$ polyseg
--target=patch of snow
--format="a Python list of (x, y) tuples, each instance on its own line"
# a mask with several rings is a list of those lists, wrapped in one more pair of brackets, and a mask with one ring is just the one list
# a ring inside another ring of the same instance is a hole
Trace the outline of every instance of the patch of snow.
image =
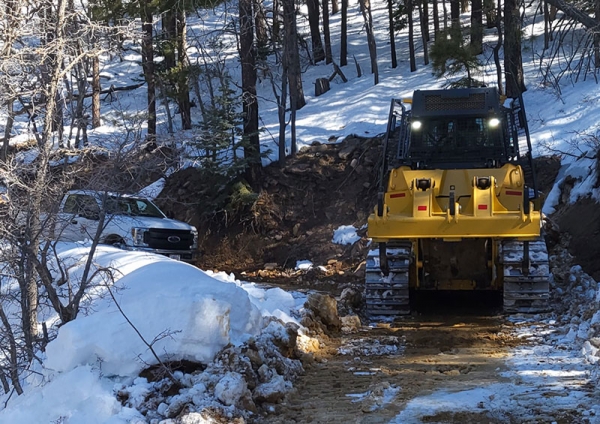
[(332, 242), (336, 244), (347, 245), (353, 244), (362, 238), (356, 234), (357, 229), (351, 225), (343, 225), (334, 230), (333, 238)]

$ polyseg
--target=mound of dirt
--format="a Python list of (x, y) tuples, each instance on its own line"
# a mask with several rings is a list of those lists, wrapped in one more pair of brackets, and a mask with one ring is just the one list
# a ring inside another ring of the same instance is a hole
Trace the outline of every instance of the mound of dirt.
[[(197, 212), (205, 184), (199, 171), (191, 168), (173, 175), (167, 182), (160, 204), (170, 215), (198, 226), (200, 237), (201, 254), (197, 265), (203, 269), (224, 270), (229, 272), (250, 274), (257, 280), (263, 279), (289, 281), (302, 285), (302, 279), (348, 281), (362, 280), (362, 276), (354, 272), (366, 255), (367, 241), (365, 237), (353, 245), (340, 245), (332, 242), (335, 229), (343, 225), (355, 225), (360, 236), (365, 236), (367, 218), (376, 201), (380, 138), (369, 139), (349, 136), (340, 144), (316, 144), (301, 149), (294, 158), (289, 158), (284, 169), (275, 164), (264, 168), (262, 182), (255, 205), (242, 217), (230, 217), (229, 225), (223, 225), (223, 218), (201, 222)], [(297, 261), (310, 260), (315, 268), (307, 274), (294, 272)]]

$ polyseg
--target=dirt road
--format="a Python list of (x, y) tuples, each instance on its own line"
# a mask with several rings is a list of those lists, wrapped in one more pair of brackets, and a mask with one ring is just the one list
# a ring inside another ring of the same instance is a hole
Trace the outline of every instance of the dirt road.
[[(591, 422), (581, 415), (581, 405), (566, 406), (559, 402), (554, 406), (553, 399), (567, 399), (566, 387), (549, 382), (533, 386), (521, 386), (507, 371), (506, 359), (511, 349), (535, 343), (526, 338), (515, 336), (512, 324), (502, 317), (468, 316), (457, 317), (439, 316), (424, 316), (417, 318), (408, 318), (389, 327), (372, 327), (335, 339), (327, 354), (306, 369), (306, 373), (295, 385), (297, 391), (287, 402), (277, 405), (272, 414), (258, 421), (266, 423), (406, 423), (410, 422), (465, 423), (547, 422), (566, 423)], [(406, 409), (410, 401), (423, 411), (427, 411), (427, 402), (437, 403), (444, 397), (443, 393), (466, 393), (467, 397), (478, 393), (479, 388), (492, 388), (473, 409), (452, 408), (452, 400), (446, 409), (432, 409), (432, 414), (420, 413), (418, 420), (399, 417), (400, 412)], [(576, 385), (583, 397), (591, 396), (592, 388), (586, 388), (583, 380)], [(495, 399), (494, 388), (499, 388), (504, 399)], [(494, 411), (489, 405), (500, 405), (502, 412)], [(515, 403), (514, 412), (511, 402)]]

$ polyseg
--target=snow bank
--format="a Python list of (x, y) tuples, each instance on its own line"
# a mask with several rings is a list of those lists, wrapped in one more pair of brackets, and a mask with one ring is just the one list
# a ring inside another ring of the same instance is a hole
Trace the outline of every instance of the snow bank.
[(148, 263), (116, 280), (113, 290), (117, 304), (109, 297), (102, 298), (95, 305), (96, 312), (68, 323), (60, 329), (57, 339), (48, 346), (45, 366), (53, 370), (63, 372), (73, 369), (78, 365), (102, 363), (102, 370), (106, 375), (134, 376), (149, 365), (157, 363), (152, 353), (135, 330), (134, 326), (147, 343), (153, 343), (153, 349), (162, 359), (190, 361), (208, 363), (228, 343), (239, 344), (252, 335), (257, 334), (261, 327), (261, 314), (251, 302), (246, 292), (236, 285), (219, 282), (193, 266), (180, 262), (156, 258), (154, 262)]

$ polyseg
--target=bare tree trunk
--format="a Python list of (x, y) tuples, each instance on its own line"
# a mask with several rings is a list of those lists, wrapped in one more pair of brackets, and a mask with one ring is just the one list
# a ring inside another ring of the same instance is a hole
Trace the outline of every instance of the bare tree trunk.
[(286, 115), (285, 111), (286, 107), (287, 91), (287, 76), (288, 68), (285, 55), (282, 60), (282, 78), (281, 93), (278, 104), (278, 113), (279, 129), (278, 148), (279, 164), (281, 168), (285, 167), (286, 159), (286, 140), (285, 136), (286, 128)]
[[(600, 32), (596, 31), (594, 34), (594, 65), (596, 69), (600, 68)], [(594, 3), (594, 14), (596, 17), (596, 21), (600, 27), (600, 0), (596, 0)]]
[(329, 9), (328, 0), (322, 0), (323, 8), (323, 31), (324, 35), (325, 55), (326, 64), (330, 64), (333, 60), (332, 55), (331, 40), (330, 36), (329, 15)]
[(453, 28), (455, 28), (460, 29), (461, 25), (460, 24), (460, 0), (450, 0), (451, 18), (451, 24)]
[(422, 5), (423, 9), (422, 18), (421, 28), (423, 28), (425, 34), (425, 38), (428, 43), (430, 41), (429, 26), (429, 0), (422, 0)]
[(92, 128), (97, 128), (101, 126), (100, 111), (101, 113), (100, 104), (100, 95), (101, 89), (99, 65), (99, 56), (95, 54), (92, 60), (92, 123)]
[(150, 0), (144, 0), (141, 6), (141, 13), (143, 37), (142, 42), (142, 65), (147, 86), (147, 100), (148, 122), (147, 127), (148, 139), (153, 140), (156, 136), (156, 100), (154, 55), (153, 44), (153, 17), (150, 4)]
[(416, 71), (416, 60), (415, 56), (414, 35), (414, 29), (412, 13), (413, 9), (413, 5), (412, 0), (407, 0), (406, 4), (407, 10), (408, 19), (409, 35), (408, 33), (409, 41), (409, 52), (410, 68), (411, 72)]
[(338, 0), (332, 0), (332, 15), (334, 15), (339, 12), (339, 4)]
[(373, 24), (371, 10), (370, 0), (360, 0), (360, 4), (365, 22), (365, 27), (366, 31), (369, 50), (371, 63), (371, 71), (374, 76), (374, 84), (377, 85), (379, 81), (379, 76), (377, 60), (377, 55), (375, 38), (373, 32)]
[(281, 25), (280, 18), (281, 0), (273, 0), (273, 4), (272, 33), (272, 47), (273, 51), (275, 51), (278, 43), (281, 41)]
[(505, 0), (504, 9), (504, 33), (505, 37), (504, 44), (504, 63), (506, 83), (506, 96), (512, 98), (517, 98), (520, 94), (526, 90), (523, 72), (521, 48), (521, 23), (518, 0)]
[(432, 0), (433, 2), (433, 13), (434, 31), (434, 35), (436, 41), (438, 37), (438, 35), (439, 31), (440, 33), (439, 15), (438, 4), (438, 0)]
[(165, 70), (169, 70), (175, 68), (176, 64), (176, 47), (177, 29), (176, 14), (175, 10), (169, 9), (164, 12), (161, 19), (162, 23), (162, 40), (167, 43), (168, 47), (164, 51), (163, 65)]
[(418, 5), (420, 22), (421, 24), (421, 31), (423, 47), (424, 60), (424, 64), (427, 65), (429, 64), (428, 47), (428, 39), (427, 20), (423, 18), (424, 12), (421, 4), (419, 1)]
[(311, 35), (313, 59), (315, 63), (317, 63), (325, 59), (325, 55), (322, 42), (321, 41), (319, 26), (319, 0), (307, 0), (308, 16)]
[(470, 46), (474, 54), (480, 54), (484, 51), (482, 50), (483, 36), (483, 5), (482, 0), (472, 0), (471, 21), (471, 33)]
[(189, 93), (189, 84), (188, 79), (189, 73), (187, 53), (186, 24), (186, 16), (183, 11), (179, 11), (176, 13), (177, 31), (177, 50), (178, 54), (177, 58), (179, 67), (178, 84), (177, 90), (178, 94), (178, 103), (182, 124), (182, 129), (187, 130), (192, 128), (191, 115), (191, 107)]
[(251, 185), (258, 183), (260, 170), (262, 166), (260, 156), (260, 147), (258, 119), (258, 105), (256, 95), (256, 83), (257, 79), (256, 62), (256, 52), (253, 45), (254, 36), (252, 6), (252, 0), (239, 0), (239, 6), (240, 28), (240, 52), (242, 76), (242, 81), (243, 113), (244, 117), (243, 124), (243, 136), (246, 141), (244, 148), (244, 156), (247, 162), (246, 178)]
[(448, 17), (446, 5), (446, 0), (442, 0), (443, 16), (443, 30), (446, 31), (447, 29)]
[(387, 0), (388, 10), (390, 42), (391, 58), (392, 68), (397, 68), (397, 59), (395, 41), (394, 21), (393, 12), (394, 12), (393, 8), (393, 4), (392, 0)]
[(256, 39), (257, 44), (259, 51), (263, 49), (267, 46), (269, 41), (268, 37), (267, 22), (266, 15), (263, 3), (261, 0), (255, 0), (254, 3), (255, 17)]
[(4, 139), (2, 149), (1, 160), (6, 161), (8, 156), (8, 151), (12, 130), (14, 122), (14, 99), (9, 99), (6, 106), (7, 110), (7, 119), (5, 127), (4, 135)]
[(5, 328), (8, 335), (9, 347), (10, 366), (9, 373), (13, 386), (18, 395), (22, 395), (23, 391), (20, 383), (20, 379), (18, 367), (18, 362), (19, 360), (17, 352), (17, 346), (13, 331), (8, 318), (1, 304), (0, 305), (0, 320)]
[(340, 50), (340, 66), (347, 66), (347, 18), (348, 4), (348, 0), (341, 0), (342, 5), (341, 12), (341, 36), (340, 43), (341, 41)]
[(294, 0), (282, 0), (284, 28), (284, 57), (283, 61), (287, 68), (287, 76), (289, 84), (290, 100), (290, 104), (294, 106), (297, 110), (302, 108), (306, 103), (303, 90), (298, 43), (298, 36), (296, 24), (296, 18)]
[(486, 27), (489, 29), (496, 27), (496, 19), (497, 15), (496, 11), (497, 9), (494, 0), (483, 0), (483, 8), (486, 19)]
[(500, 94), (503, 94), (503, 75), (499, 52), (503, 44), (502, 21), (502, 0), (497, 0), (496, 19), (495, 23), (496, 23), (497, 32), (498, 36), (497, 43), (493, 49), (493, 53), (497, 76), (497, 86)]

